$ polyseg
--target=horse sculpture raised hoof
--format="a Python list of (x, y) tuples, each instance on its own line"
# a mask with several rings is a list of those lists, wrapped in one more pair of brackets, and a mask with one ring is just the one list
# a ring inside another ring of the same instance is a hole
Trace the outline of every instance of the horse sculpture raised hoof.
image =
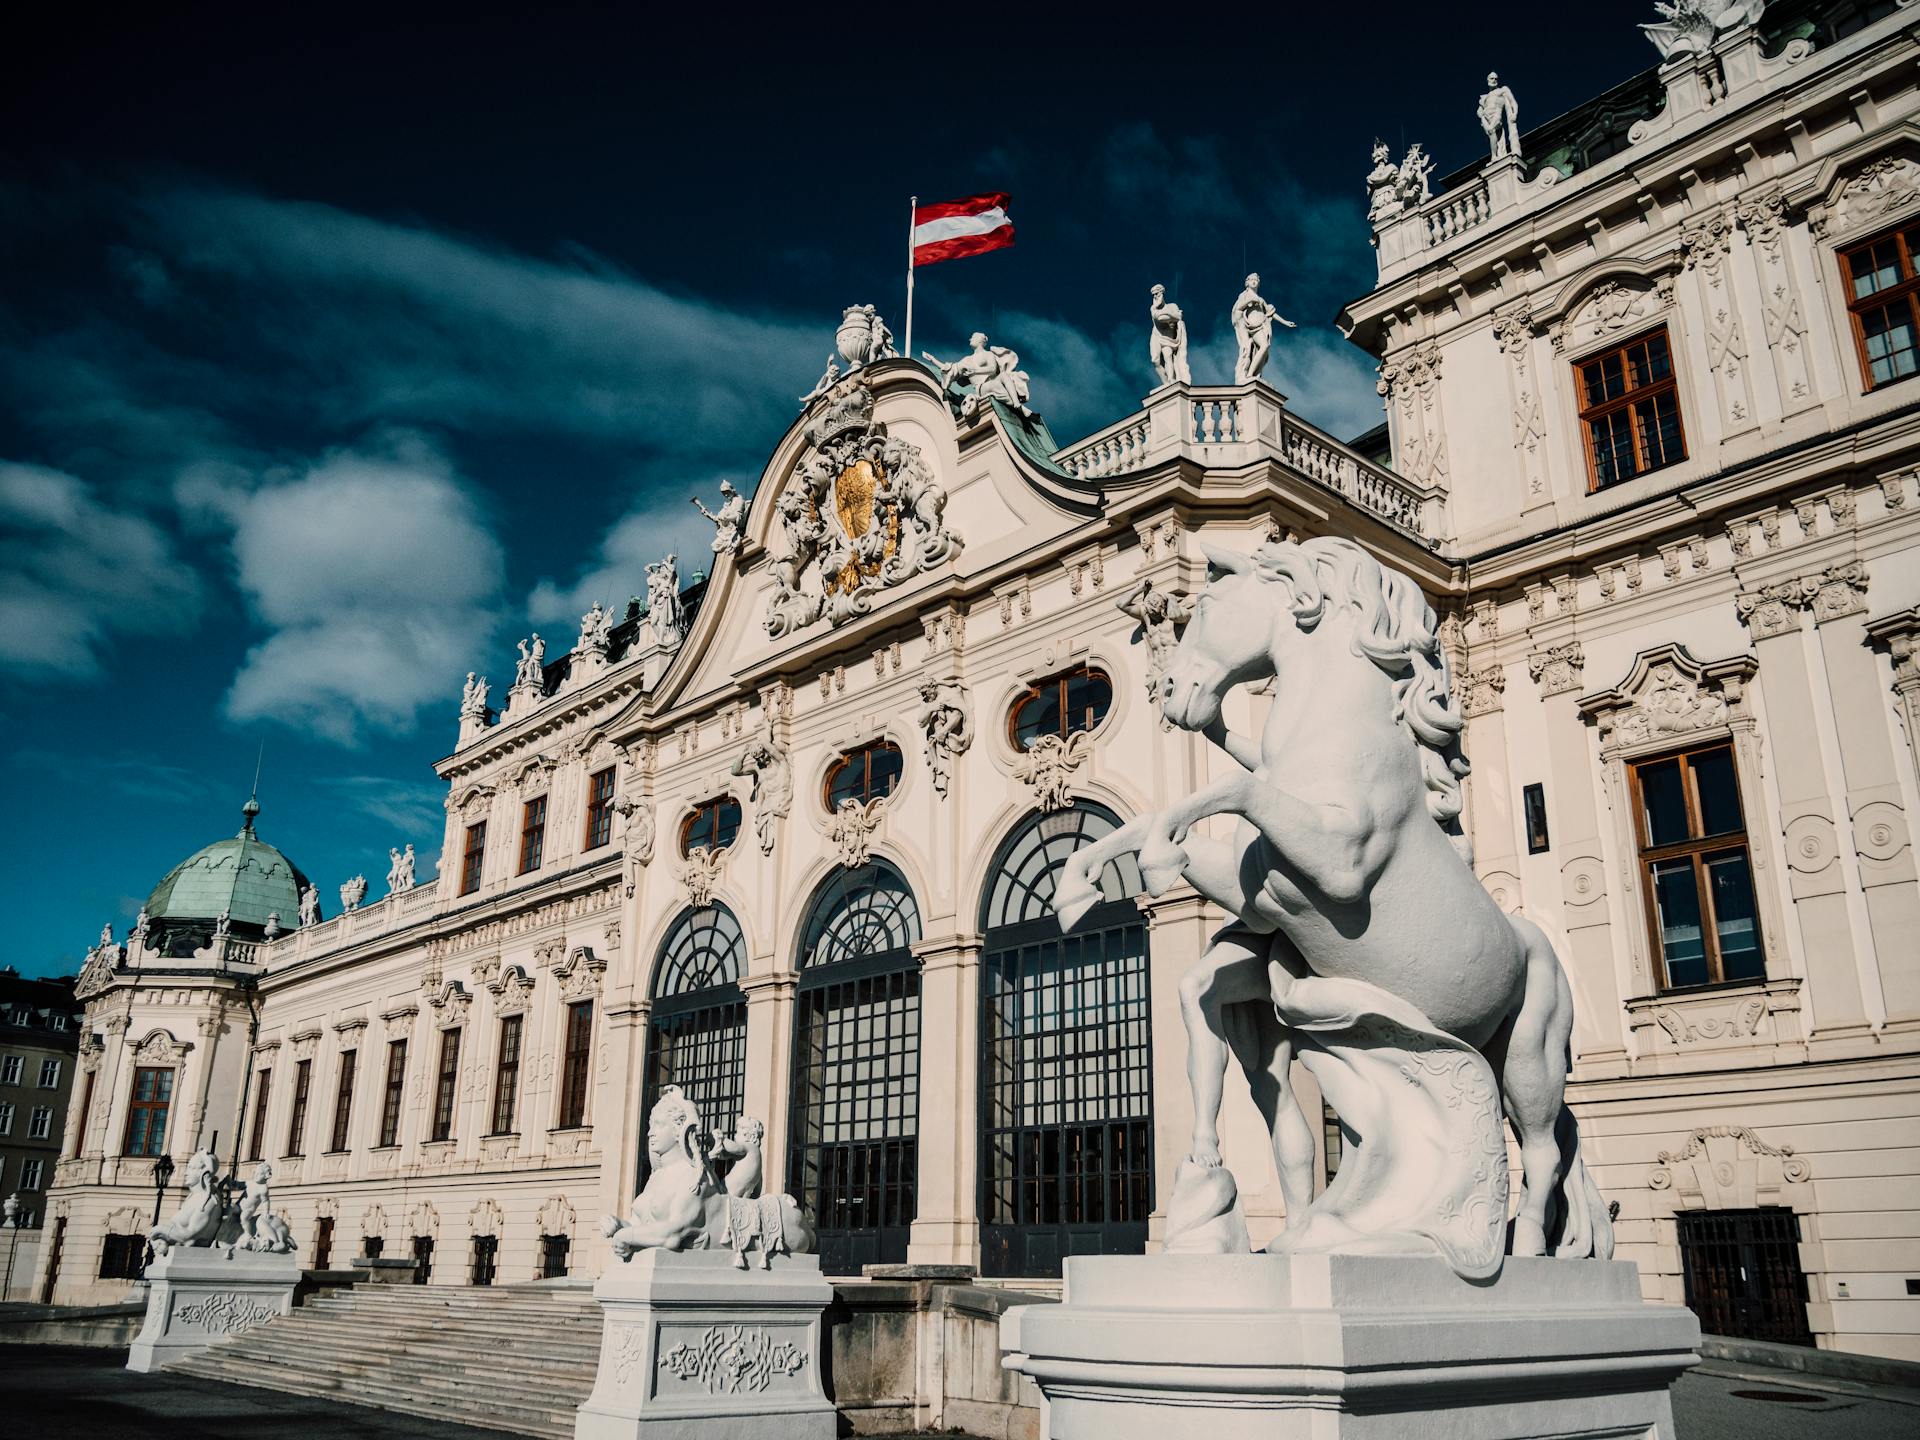
[[(1343, 537), (1264, 545), (1251, 556), (1207, 549), (1214, 577), (1198, 600), (1166, 673), (1161, 710), (1168, 723), (1204, 733), (1234, 761), (1226, 776), (1157, 814), (1140, 817), (1070, 857), (1057, 884), (1055, 913), (1070, 929), (1100, 897), (1095, 879), (1113, 858), (1137, 853), (1145, 887), (1157, 896), (1183, 879), (1235, 918), (1180, 983), (1195, 1119), (1192, 1154), (1212, 1151), (1229, 1056), (1246, 1072), (1272, 1138), (1289, 1227), (1273, 1249), (1441, 1253), (1464, 1276), (1497, 1274), (1503, 1253), (1610, 1257), (1611, 1224), (1580, 1157), (1577, 1126), (1564, 1101), (1573, 1015), (1570, 988), (1547, 938), (1525, 918), (1503, 914), (1472, 873), (1459, 823), (1467, 761), (1433, 613), (1416, 585)], [(1291, 1091), (1290, 1067), (1297, 1054), (1354, 1137), (1337, 1179), (1316, 1202), (1312, 1194), (1313, 1128)], [(1235, 1243), (1219, 1186), (1183, 1164), (1169, 1216), (1167, 1248)], [(1233, 687), (1272, 678), (1275, 699), (1258, 742), (1228, 732), (1221, 705)], [(1504, 1112), (1517, 1137), (1525, 1182), (1510, 1233)], [(1218, 814), (1239, 820), (1232, 842), (1192, 836), (1194, 822)]]

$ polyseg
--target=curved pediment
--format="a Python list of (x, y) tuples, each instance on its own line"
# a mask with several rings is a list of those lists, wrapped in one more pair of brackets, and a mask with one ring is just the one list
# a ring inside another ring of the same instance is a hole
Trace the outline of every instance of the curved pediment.
[(1578, 352), (1615, 335), (1623, 339), (1655, 322), (1673, 306), (1674, 279), (1682, 263), (1677, 252), (1671, 252), (1647, 259), (1619, 256), (1596, 264), (1570, 279), (1550, 303), (1533, 311), (1534, 324), (1545, 329), (1556, 351)]

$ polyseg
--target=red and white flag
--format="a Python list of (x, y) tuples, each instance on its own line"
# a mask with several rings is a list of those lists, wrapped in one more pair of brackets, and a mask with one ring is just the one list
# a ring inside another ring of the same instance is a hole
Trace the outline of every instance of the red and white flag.
[(995, 192), (914, 208), (912, 236), (912, 264), (917, 267), (1011, 246), (1015, 232), (1007, 213), (1011, 198), (1005, 193)]

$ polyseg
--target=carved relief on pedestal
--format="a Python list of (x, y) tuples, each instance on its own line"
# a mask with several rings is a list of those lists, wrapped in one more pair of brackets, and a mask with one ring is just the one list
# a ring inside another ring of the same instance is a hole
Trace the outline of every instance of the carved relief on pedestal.
[(716, 1325), (691, 1341), (668, 1347), (662, 1337), (660, 1367), (662, 1374), (703, 1386), (710, 1394), (742, 1394), (763, 1392), (778, 1380), (800, 1374), (807, 1365), (806, 1351), (790, 1342), (777, 1339), (763, 1328), (740, 1325)]

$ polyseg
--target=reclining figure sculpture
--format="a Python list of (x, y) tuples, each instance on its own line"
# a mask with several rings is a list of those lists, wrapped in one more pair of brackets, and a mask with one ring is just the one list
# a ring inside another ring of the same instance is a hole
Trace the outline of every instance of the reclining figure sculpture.
[[(1094, 882), (1110, 859), (1136, 851), (1146, 888), (1157, 897), (1183, 879), (1234, 917), (1181, 985), (1196, 1126), (1169, 1203), (1167, 1250), (1245, 1252), (1250, 1246), (1232, 1175), (1222, 1168), (1217, 1127), (1229, 1054), (1241, 1064), (1272, 1139), (1287, 1221), (1271, 1252), (1441, 1253), (1460, 1275), (1483, 1279), (1500, 1272), (1504, 1255), (1611, 1256), (1611, 1221), (1580, 1157), (1578, 1127), (1564, 1100), (1573, 1016), (1570, 986), (1547, 937), (1526, 918), (1504, 913), (1474, 876), (1459, 825), (1467, 760), (1434, 615), (1415, 583), (1341, 537), (1266, 544), (1250, 555), (1206, 549), (1214, 577), (1198, 600), (1163, 680), (1162, 713), (1168, 723), (1205, 734), (1231, 758), (1228, 775), (1159, 813), (1143, 816), (1071, 856), (1054, 901), (1063, 928), (1071, 928), (1101, 895)], [(1296, 1053), (1357, 1141), (1324, 1195), (1312, 1197), (1313, 1137), (1288, 1080)], [(1258, 742), (1228, 731), (1222, 706), (1232, 687), (1272, 679), (1274, 699)], [(1504, 1111), (1517, 1137), (1524, 1187), (1510, 1225)], [(1232, 841), (1191, 833), (1208, 816), (1236, 817)]]
[[(695, 1103), (677, 1086), (665, 1086), (649, 1116), (647, 1142), (652, 1171), (625, 1221), (611, 1213), (602, 1218), (602, 1232), (612, 1239), (614, 1254), (624, 1262), (640, 1249), (731, 1249), (738, 1269), (747, 1269), (747, 1253), (757, 1250), (763, 1268), (770, 1268), (774, 1253), (810, 1254), (817, 1239), (812, 1219), (790, 1194), (761, 1195), (763, 1124), (742, 1116), (733, 1138), (716, 1138), (706, 1129)], [(725, 1186), (716, 1178), (712, 1160), (725, 1155), (735, 1161)]]

